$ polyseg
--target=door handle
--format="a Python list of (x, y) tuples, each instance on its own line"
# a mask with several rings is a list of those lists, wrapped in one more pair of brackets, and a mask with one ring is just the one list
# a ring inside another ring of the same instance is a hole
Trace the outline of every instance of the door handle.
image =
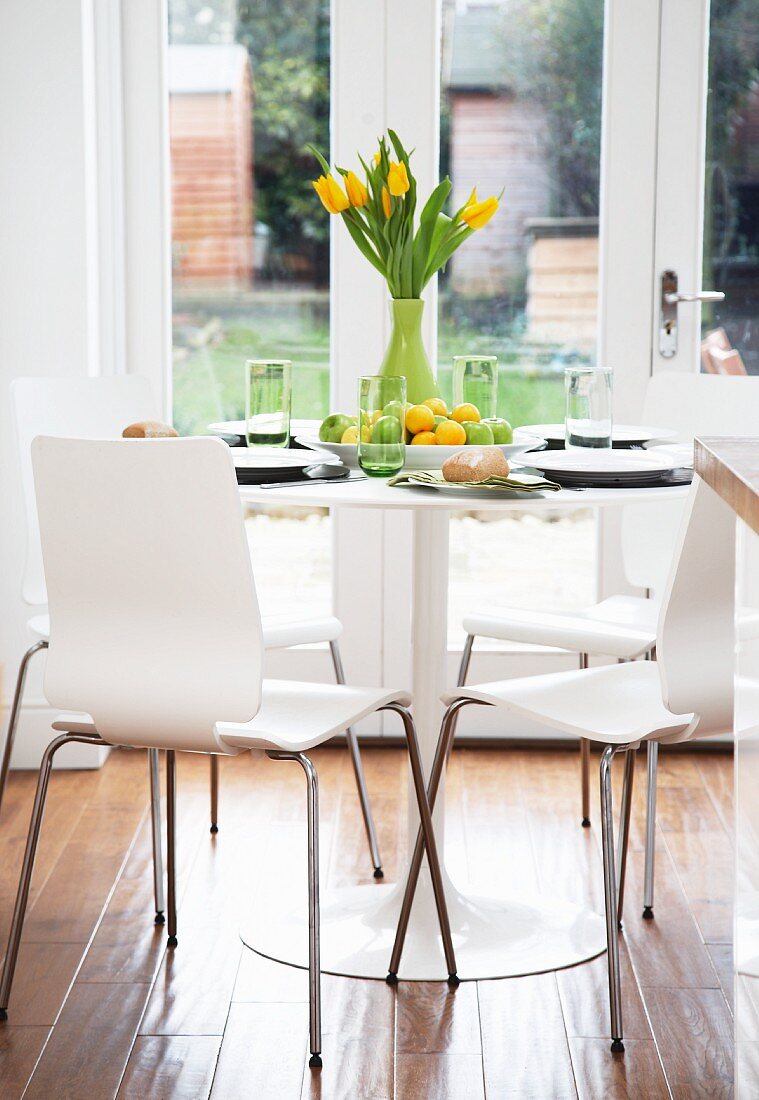
[(669, 358), (677, 353), (677, 308), (680, 303), (717, 302), (725, 300), (725, 293), (720, 291), (705, 291), (690, 293), (678, 291), (678, 276), (674, 270), (667, 270), (662, 273), (661, 280), (660, 307), (659, 352), (662, 357)]

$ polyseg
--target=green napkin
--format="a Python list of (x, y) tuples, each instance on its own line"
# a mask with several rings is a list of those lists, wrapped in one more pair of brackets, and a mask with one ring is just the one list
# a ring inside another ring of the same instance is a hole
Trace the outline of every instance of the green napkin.
[(424, 471), (409, 471), (398, 474), (387, 483), (392, 486), (411, 486), (415, 485), (450, 486), (463, 489), (490, 490), (495, 492), (504, 491), (517, 491), (521, 493), (544, 492), (552, 492), (560, 490), (561, 486), (540, 476), (527, 474), (506, 477), (497, 475), (489, 477), (486, 481), (472, 482), (447, 482), (441, 474)]

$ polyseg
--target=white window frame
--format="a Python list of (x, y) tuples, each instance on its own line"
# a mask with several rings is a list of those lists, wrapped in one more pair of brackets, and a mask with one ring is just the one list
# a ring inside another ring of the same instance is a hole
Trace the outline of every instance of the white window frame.
[[(667, 103), (681, 127), (688, 112), (676, 105), (694, 103), (689, 86), (670, 89), (671, 76), (659, 74), (661, 50), (684, 54), (701, 37), (703, 17), (694, 21), (694, 8), (708, 8), (705, 0), (606, 0), (604, 58), (604, 120), (602, 140), (598, 358), (615, 370), (615, 417), (632, 421), (640, 415), (646, 382), (653, 369), (655, 272), (666, 249), (659, 182), (668, 153), (657, 140), (662, 104)], [(171, 290), (169, 178), (166, 73), (166, 0), (121, 0), (121, 58), (123, 116), (125, 347), (126, 369), (150, 373), (170, 410), (171, 364)], [(375, 0), (370, 4), (332, 0), (332, 156), (339, 164), (353, 160), (356, 150), (370, 148), (389, 123), (415, 142), (415, 168), (424, 192), (438, 180), (441, 0)], [(362, 514), (360, 521), (348, 511), (334, 516), (334, 603), (345, 627), (344, 656), (348, 677), (369, 683), (408, 682), (410, 634), (410, 526), (407, 516)], [(355, 401), (356, 377), (376, 369), (388, 336), (387, 292), (340, 226), (331, 244), (332, 405), (349, 408)], [(518, 654), (481, 655), (475, 674), (487, 677), (566, 666), (569, 657)], [(618, 533), (612, 516), (600, 526), (600, 591), (624, 591)], [(696, 219), (690, 259), (679, 261), (683, 280), (697, 279), (700, 268), (700, 219)], [(433, 282), (426, 295), (425, 334), (430, 351), (436, 347), (437, 293)], [(681, 331), (683, 365), (695, 336)], [(298, 674), (297, 655), (291, 654), (292, 672)], [(698, 154), (687, 162), (698, 171)], [(452, 675), (459, 655), (450, 654)]]

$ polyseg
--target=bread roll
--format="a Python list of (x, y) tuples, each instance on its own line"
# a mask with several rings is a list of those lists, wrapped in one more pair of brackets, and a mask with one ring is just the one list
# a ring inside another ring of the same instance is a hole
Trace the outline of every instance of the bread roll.
[(178, 437), (178, 433), (173, 427), (158, 421), (147, 420), (134, 423), (128, 426), (123, 430), (122, 435), (125, 438), (153, 438)]
[(508, 477), (510, 470), (509, 465), (501, 449), (492, 445), (484, 447), (466, 447), (446, 460), (442, 467), (443, 478), (449, 482), (483, 482), (492, 476)]

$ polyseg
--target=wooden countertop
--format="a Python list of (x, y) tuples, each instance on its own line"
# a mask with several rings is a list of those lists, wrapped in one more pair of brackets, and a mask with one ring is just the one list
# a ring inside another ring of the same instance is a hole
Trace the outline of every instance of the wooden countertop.
[(733, 509), (755, 532), (759, 534), (759, 438), (730, 437), (695, 439), (695, 470)]

